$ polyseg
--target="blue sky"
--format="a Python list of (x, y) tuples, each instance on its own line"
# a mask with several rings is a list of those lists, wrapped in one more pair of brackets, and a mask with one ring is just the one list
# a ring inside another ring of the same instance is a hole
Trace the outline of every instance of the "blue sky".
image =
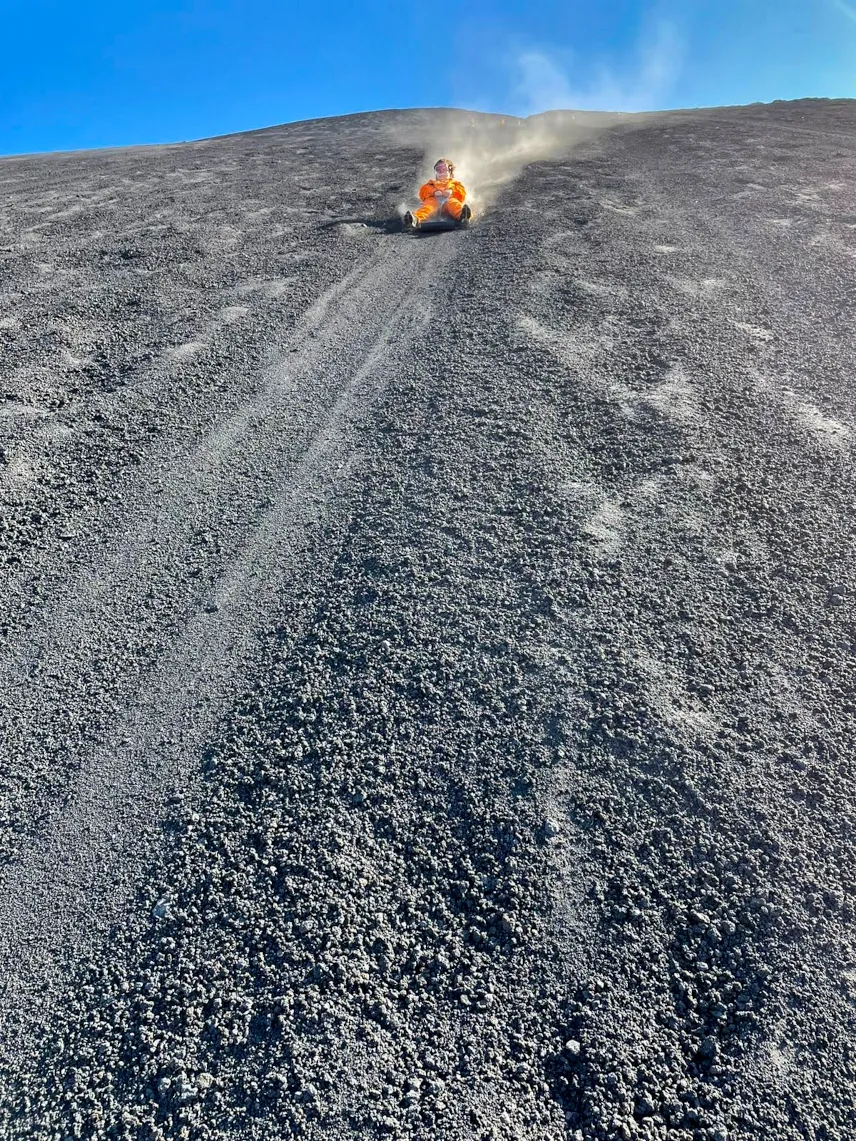
[(0, 78), (0, 154), (185, 140), (308, 118), (395, 107), (448, 106), (522, 114), (559, 107), (632, 110), (741, 103), (813, 96), (856, 97), (856, 0), (600, 0), (468, 0), (449, 5), (408, 2), (397, 8), (386, 0), (302, 0), (140, 0), (118, 5), (114, 0), (0, 0), (6, 51)]

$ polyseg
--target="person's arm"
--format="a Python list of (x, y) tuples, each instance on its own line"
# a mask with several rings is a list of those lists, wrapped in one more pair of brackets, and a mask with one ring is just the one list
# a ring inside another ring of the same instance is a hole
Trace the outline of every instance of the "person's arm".
[(455, 198), (462, 203), (465, 201), (466, 195), (465, 189), (462, 183), (455, 181), (453, 184), (452, 192), (451, 196)]
[(433, 182), (429, 181), (422, 186), (419, 191), (419, 199), (424, 202), (433, 197), (435, 188)]

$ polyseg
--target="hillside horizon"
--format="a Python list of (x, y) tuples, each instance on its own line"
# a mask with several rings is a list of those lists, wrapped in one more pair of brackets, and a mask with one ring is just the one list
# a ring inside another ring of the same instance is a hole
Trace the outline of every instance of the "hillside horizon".
[(422, 107), (394, 107), (348, 112), (333, 116), (288, 120), (234, 132), (167, 141), (140, 143), (125, 143), (99, 148), (79, 148), (0, 154), (0, 160), (38, 158), (73, 154), (80, 155), (143, 148), (172, 147), (256, 135), (302, 124), (332, 123), (374, 115), (445, 113), (471, 115), (525, 122), (548, 116), (576, 115), (585, 120), (596, 120), (602, 117), (617, 120), (639, 120), (653, 116), (675, 116), (700, 112), (733, 111), (748, 108), (787, 106), (794, 108), (811, 106), (817, 104), (854, 104), (856, 99), (825, 96), (809, 96), (796, 99), (779, 99), (740, 104), (704, 105), (656, 110), (633, 111), (584, 110), (577, 108), (554, 108), (523, 115), (486, 111), (454, 106)]

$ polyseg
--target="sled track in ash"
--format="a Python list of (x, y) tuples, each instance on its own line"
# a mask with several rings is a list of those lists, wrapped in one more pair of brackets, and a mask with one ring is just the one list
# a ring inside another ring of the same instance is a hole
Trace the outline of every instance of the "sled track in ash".
[[(5, 820), (21, 839), (0, 880), (0, 906), (3, 1046), (20, 1052), (21, 1018), (36, 1009), (43, 1018), (46, 994), (61, 983), (63, 971), (99, 939), (128, 903), (122, 884), (127, 862), (140, 860), (140, 841), (149, 823), (161, 817), (168, 792), (195, 779), (201, 755), (231, 694), (238, 690), (259, 629), (264, 629), (271, 614), (289, 613), (289, 638), (299, 638), (306, 612), (318, 599), (303, 590), (306, 578), (323, 578), (331, 532), (348, 517), (351, 473), (360, 461), (358, 427), (390, 379), (413, 337), (425, 335), (434, 314), (424, 295), (440, 281), (455, 249), (416, 242), (394, 245), (359, 263), (311, 305), (251, 396), (196, 440), (179, 441), (184, 453), (140, 468), (133, 501), (127, 502), (122, 534), (110, 540), (95, 565), (81, 569), (3, 665), (0, 683), (8, 695), (4, 733), (15, 738), (16, 751), (33, 756), (46, 729), (59, 737), (76, 703), (87, 702), (87, 665), (105, 639), (132, 647), (145, 623), (151, 590), (163, 591), (173, 607), (156, 665), (141, 675), (132, 654), (124, 658), (125, 674), (113, 678), (116, 713), (93, 749), (71, 760), (77, 772), (61, 803), (49, 803), (38, 834), (22, 828), (22, 820)], [(170, 594), (200, 533), (211, 558), (195, 574), (192, 595)], [(34, 817), (45, 808), (47, 787), (21, 809)], [(54, 692), (49, 707), (57, 725), (45, 725), (46, 690)]]

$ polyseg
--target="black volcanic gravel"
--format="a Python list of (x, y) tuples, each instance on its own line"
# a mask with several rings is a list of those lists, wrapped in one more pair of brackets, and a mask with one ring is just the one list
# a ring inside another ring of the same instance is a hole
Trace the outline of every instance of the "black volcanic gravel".
[[(557, 113), (522, 122), (451, 112), (392, 112), (319, 121), (180, 146), (0, 160), (0, 353), (0, 858), (0, 1136), (18, 1141), (408, 1138), (444, 1141), (848, 1141), (856, 1137), (856, 950), (854, 946), (854, 343), (851, 314), (856, 282), (856, 103), (807, 101), (599, 122)], [(470, 230), (433, 237), (401, 234), (396, 220), (444, 129), (466, 156), (488, 143), (509, 158)]]

